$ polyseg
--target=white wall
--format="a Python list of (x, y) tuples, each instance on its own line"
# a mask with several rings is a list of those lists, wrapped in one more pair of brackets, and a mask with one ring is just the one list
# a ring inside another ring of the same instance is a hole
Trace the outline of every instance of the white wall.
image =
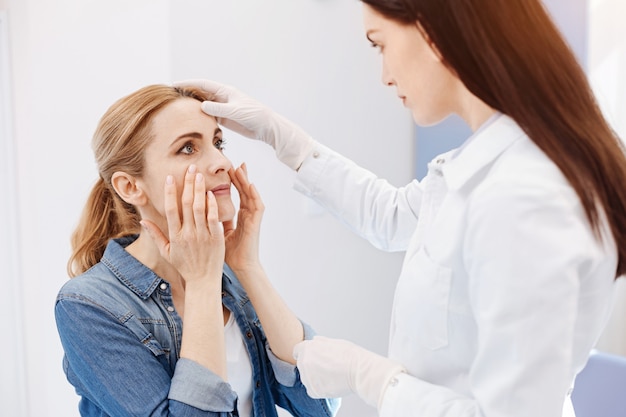
[(14, 120), (16, 159), (20, 240), (19, 249), (20, 260), (17, 280), (22, 287), (23, 328), (25, 344), (28, 416), (77, 416), (77, 397), (63, 375), (61, 365), (62, 354), (53, 314), (53, 308), (56, 292), (66, 279), (65, 266), (69, 253), (69, 237), (88, 192), (96, 177), (89, 141), (99, 117), (114, 100), (146, 83), (170, 80), (168, 5), (167, 0), (109, 0), (105, 1), (59, 0), (52, 2), (41, 0), (6, 0), (11, 30)]
[(6, 12), (0, 10), (0, 188), (2, 195), (0, 202), (0, 264), (3, 270), (2, 288), (5, 296), (0, 306), (0, 317), (7, 318), (0, 321), (0, 332), (7, 342), (2, 344), (1, 357), (10, 358), (0, 377), (0, 403), (7, 415), (24, 416), (27, 412), (24, 358), (24, 345), (22, 323), (21, 289), (18, 279), (13, 279), (19, 275), (19, 264), (16, 250), (19, 233), (15, 219), (17, 219), (15, 154), (14, 149), (12, 122), (11, 82), (9, 61), (8, 18)]
[[(127, 1), (41, 0), (4, 0), (11, 22), (14, 116), (20, 239), (20, 276), (12, 278), (21, 284), (26, 364), (28, 416), (75, 416), (77, 399), (61, 370), (62, 353), (53, 317), (54, 298), (66, 278), (65, 264), (69, 254), (69, 236), (96, 176), (89, 142), (99, 117), (114, 100), (143, 85), (190, 77), (210, 77), (236, 85), (298, 122), (319, 140), (330, 145), (399, 185), (411, 180), (411, 117), (380, 83), (378, 56), (367, 44), (361, 29), (360, 3), (356, 1), (274, 0), (228, 2), (145, 0)], [(391, 298), (402, 255), (378, 252), (291, 190), (292, 173), (276, 161), (269, 147), (230, 135), (226, 153), (237, 163), (245, 160), (267, 206), (262, 239), (262, 256), (271, 278), (296, 312), (323, 334), (350, 339), (382, 354), (386, 351)], [(345, 401), (341, 416), (371, 416), (373, 411), (351, 397)]]

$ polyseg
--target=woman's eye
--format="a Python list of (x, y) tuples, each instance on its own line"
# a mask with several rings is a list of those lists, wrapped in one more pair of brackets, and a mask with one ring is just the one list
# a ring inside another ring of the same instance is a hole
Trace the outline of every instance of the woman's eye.
[(191, 143), (186, 143), (179, 151), (179, 153), (189, 155), (193, 154), (195, 149)]
[(226, 141), (225, 139), (217, 138), (216, 137), (214, 144), (214, 145), (218, 150), (222, 151), (225, 149)]

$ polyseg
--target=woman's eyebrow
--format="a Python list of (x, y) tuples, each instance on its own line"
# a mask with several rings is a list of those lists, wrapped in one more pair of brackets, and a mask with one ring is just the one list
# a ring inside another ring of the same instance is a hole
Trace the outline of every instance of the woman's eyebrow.
[[(182, 134), (175, 138), (172, 142), (170, 146), (173, 146), (178, 142), (184, 139), (203, 139), (204, 135), (202, 133), (198, 132), (189, 132)], [(223, 133), (222, 132), (221, 128), (217, 127), (216, 127), (213, 134), (214, 137), (221, 133)]]
[(204, 136), (199, 132), (188, 132), (183, 134), (182, 134), (177, 137), (171, 142), (170, 146), (173, 146), (180, 141), (184, 139), (203, 139)]

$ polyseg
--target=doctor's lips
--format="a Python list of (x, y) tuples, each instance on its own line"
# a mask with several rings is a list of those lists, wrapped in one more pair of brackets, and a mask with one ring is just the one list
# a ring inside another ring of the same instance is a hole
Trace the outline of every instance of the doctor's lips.
[(217, 186), (210, 190), (215, 195), (229, 195), (230, 193), (231, 184), (222, 184)]

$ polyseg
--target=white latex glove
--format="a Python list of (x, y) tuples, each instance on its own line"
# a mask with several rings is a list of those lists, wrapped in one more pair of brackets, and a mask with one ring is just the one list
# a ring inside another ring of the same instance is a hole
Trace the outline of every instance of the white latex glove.
[(212, 101), (206, 101), (202, 103), (202, 110), (206, 113), (216, 117), (221, 125), (246, 137), (261, 140), (274, 148), (278, 159), (294, 170), (298, 169), (307, 155), (313, 148), (314, 142), (312, 138), (298, 126), (255, 100), (247, 96), (233, 87), (209, 80), (203, 79), (193, 79), (174, 83), (175, 86), (193, 86), (213, 95)]
[(406, 370), (403, 366), (387, 358), (364, 349), (348, 341), (316, 336), (311, 340), (300, 342), (294, 348), (294, 355), (300, 375), (309, 395), (313, 398), (332, 398), (341, 397), (353, 392), (360, 396), (368, 405), (378, 408), (386, 388), (394, 376)]

